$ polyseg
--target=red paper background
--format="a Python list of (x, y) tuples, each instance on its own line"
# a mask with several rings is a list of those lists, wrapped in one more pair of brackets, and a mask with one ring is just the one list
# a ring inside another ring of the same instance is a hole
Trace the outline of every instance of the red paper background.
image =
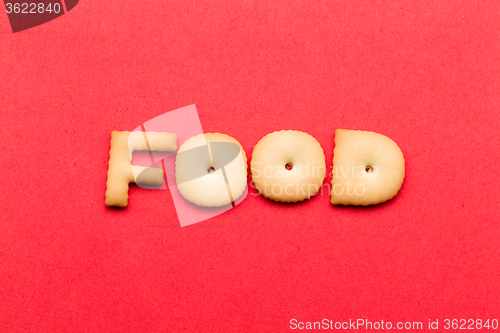
[[(82, 1), (72, 12), (37, 28), (12, 35), (5, 11), (0, 12), (0, 117), (2, 189), (0, 196), (0, 328), (5, 331), (138, 332), (283, 332), (290, 331), (290, 319), (302, 321), (365, 319), (373, 321), (420, 321), (468, 318), (500, 319), (499, 208), (500, 2), (444, 1), (415, 3), (411, 1), (135, 1)], [(254, 189), (238, 207), (214, 218), (186, 228), (179, 227), (169, 193), (132, 187), (127, 210), (106, 209), (104, 196), (111, 130), (131, 130), (155, 116), (191, 104), (196, 104), (204, 131), (227, 133), (240, 141), (250, 158), (253, 147), (264, 134), (281, 129), (302, 130), (316, 137), (324, 149), (330, 167), (336, 128), (368, 130), (385, 134), (397, 142), (405, 155), (407, 176), (401, 191), (393, 201), (372, 208), (332, 207), (328, 192), (296, 205), (277, 204), (255, 195)]]

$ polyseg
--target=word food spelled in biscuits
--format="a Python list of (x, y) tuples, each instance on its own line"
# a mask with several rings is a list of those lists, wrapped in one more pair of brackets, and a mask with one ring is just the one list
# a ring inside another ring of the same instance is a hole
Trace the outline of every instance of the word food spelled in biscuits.
[[(372, 205), (387, 201), (394, 197), (401, 188), (405, 174), (405, 161), (401, 150), (396, 143), (386, 136), (372, 132), (339, 129), (335, 133), (335, 143), (331, 187), (331, 204), (336, 205)], [(221, 207), (230, 205), (243, 196), (247, 188), (247, 158), (244, 150), (237, 140), (227, 135), (218, 133), (208, 133), (194, 136), (185, 141), (178, 150), (175, 162), (175, 177), (177, 189), (186, 201), (200, 207)], [(323, 184), (326, 172), (325, 156), (322, 147), (316, 139), (307, 133), (292, 130), (273, 132), (263, 137), (254, 147), (250, 165), (252, 181), (259, 193), (270, 200), (287, 203), (303, 201), (317, 194)], [(172, 133), (140, 132), (121, 132), (113, 131), (111, 139), (111, 146), (105, 205), (110, 206), (126, 207), (128, 203), (128, 183), (162, 184), (164, 180), (162, 168), (131, 166), (131, 158), (133, 150), (141, 150), (173, 152), (177, 149), (177, 135)]]

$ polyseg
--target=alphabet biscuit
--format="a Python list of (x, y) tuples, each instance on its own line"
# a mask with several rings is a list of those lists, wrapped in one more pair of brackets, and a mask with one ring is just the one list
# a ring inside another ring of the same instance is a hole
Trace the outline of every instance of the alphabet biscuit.
[(176, 159), (175, 171), (177, 187), (182, 196), (191, 203), (203, 207), (220, 207), (230, 204), (238, 199), (246, 191), (247, 181), (247, 160), (245, 152), (238, 141), (226, 134), (214, 133), (207, 133), (191, 137), (180, 146)]
[(383, 135), (373, 132), (338, 129), (335, 133), (335, 142), (332, 177), (331, 203), (335, 205), (361, 205), (366, 206), (381, 203), (391, 199), (397, 194), (401, 187), (405, 176), (405, 162), (402, 151), (394, 141)]
[(259, 193), (272, 200), (282, 202), (296, 202), (308, 199), (317, 193), (322, 185), (325, 176), (326, 168), (325, 157), (322, 147), (316, 139), (307, 133), (291, 130), (274, 132), (267, 135), (258, 142), (253, 149), (251, 165), (252, 180)]
[(177, 135), (172, 133), (112, 131), (111, 135), (111, 144), (109, 164), (106, 187), (105, 202), (106, 206), (111, 207), (113, 206), (125, 208), (128, 204), (128, 195), (129, 183), (158, 184), (162, 184), (164, 179), (162, 169), (150, 167), (131, 166), (132, 153), (136, 150), (143, 150), (173, 152), (177, 149)]

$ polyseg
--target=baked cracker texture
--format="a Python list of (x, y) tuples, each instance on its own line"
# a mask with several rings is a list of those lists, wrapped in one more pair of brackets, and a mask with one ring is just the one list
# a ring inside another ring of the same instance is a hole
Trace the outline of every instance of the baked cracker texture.
[(137, 150), (143, 150), (173, 152), (177, 149), (177, 135), (173, 133), (155, 132), (140, 132), (114, 131), (111, 133), (110, 150), (110, 156), (107, 177), (105, 199), (106, 206), (111, 207), (127, 207), (129, 197), (128, 192), (130, 183), (136, 183), (154, 185), (162, 184), (164, 180), (163, 170), (158, 168), (135, 166), (131, 165), (132, 153)]
[(364, 206), (377, 204), (392, 199), (398, 192), (402, 186), (405, 175), (405, 162), (402, 151), (394, 141), (383, 135), (375, 132), (339, 129), (335, 133), (335, 143), (332, 174), (331, 204), (336, 205), (360, 205)]
[(326, 170), (325, 156), (322, 147), (316, 139), (307, 133), (291, 130), (284, 130), (271, 133), (266, 135), (254, 146), (252, 155), (251, 170), (253, 184), (263, 196), (274, 201), (288, 203), (302, 201), (310, 198), (320, 190), (325, 176)]
[(231, 204), (243, 195), (247, 186), (247, 159), (244, 149), (238, 141), (229, 135), (218, 133), (207, 133), (194, 136), (185, 141), (180, 147), (176, 159), (175, 170), (177, 187), (181, 195), (188, 201), (200, 207), (220, 207)]

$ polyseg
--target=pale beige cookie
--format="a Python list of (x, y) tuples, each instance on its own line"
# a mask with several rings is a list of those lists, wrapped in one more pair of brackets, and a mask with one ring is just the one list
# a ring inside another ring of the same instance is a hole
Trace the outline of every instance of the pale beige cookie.
[(191, 137), (180, 146), (176, 159), (176, 181), (178, 190), (185, 199), (198, 206), (205, 207), (220, 207), (230, 204), (240, 198), (246, 189), (247, 183), (247, 159), (243, 148), (237, 140), (225, 134), (215, 133), (207, 133)]
[(321, 187), (325, 176), (326, 168), (324, 152), (318, 141), (310, 135), (303, 132), (289, 130), (291, 131), (280, 131), (271, 133), (262, 138), (253, 149), (251, 168), (252, 180), (259, 193), (272, 200), (282, 202), (295, 202), (308, 199), (317, 193)]
[(153, 184), (162, 184), (164, 179), (163, 174), (163, 170), (158, 168), (134, 166), (131, 165), (132, 153), (136, 150), (144, 150), (174, 152), (177, 147), (177, 135), (172, 133), (112, 131), (111, 136), (111, 144), (109, 164), (106, 187), (105, 202), (106, 206), (126, 207), (128, 204), (128, 195), (129, 183)]
[(346, 205), (361, 205), (366, 206), (384, 202), (394, 197), (402, 186), (405, 174), (405, 161), (401, 150), (395, 142), (386, 136), (373, 132), (338, 129), (335, 133), (335, 142), (332, 177), (331, 203), (335, 205), (339, 204)]

